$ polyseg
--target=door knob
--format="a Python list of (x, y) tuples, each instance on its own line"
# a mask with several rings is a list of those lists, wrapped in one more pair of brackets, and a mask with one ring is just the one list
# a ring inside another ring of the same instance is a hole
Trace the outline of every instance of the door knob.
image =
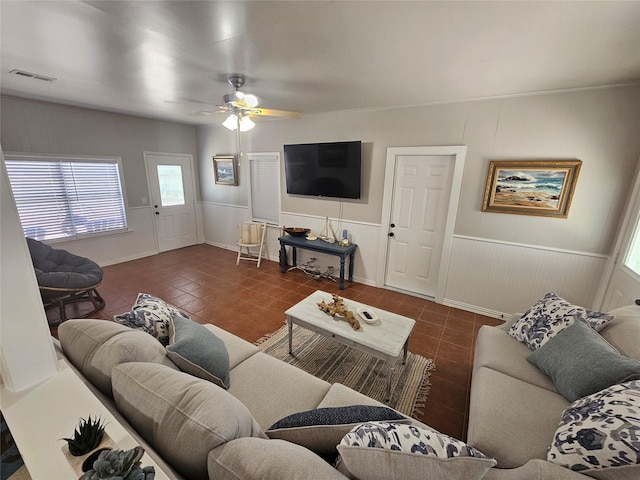
[(153, 205), (155, 206), (153, 207), (157, 209), (158, 207), (158, 205)]
[(393, 237), (395, 236), (394, 232), (390, 232), (388, 235), (389, 237)]
[(159, 212), (157, 211), (154, 213), (157, 215), (159, 215)]
[(394, 222), (393, 224), (392, 222), (390, 225), (391, 228), (394, 228), (395, 226)]

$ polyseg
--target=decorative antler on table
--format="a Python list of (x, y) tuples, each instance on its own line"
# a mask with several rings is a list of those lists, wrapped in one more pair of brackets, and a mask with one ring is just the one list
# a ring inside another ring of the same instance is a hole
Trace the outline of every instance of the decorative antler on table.
[(340, 315), (349, 323), (354, 330), (360, 330), (360, 324), (352, 312), (347, 309), (342, 298), (337, 295), (332, 294), (333, 301), (328, 304), (323, 300), (317, 304), (320, 309), (335, 319), (335, 315)]

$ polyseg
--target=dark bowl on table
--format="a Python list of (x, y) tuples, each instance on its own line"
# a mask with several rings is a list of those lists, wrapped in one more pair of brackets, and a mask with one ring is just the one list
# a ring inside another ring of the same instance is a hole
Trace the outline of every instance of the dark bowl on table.
[(295, 237), (301, 237), (307, 235), (310, 231), (310, 229), (306, 228), (284, 228), (285, 232)]

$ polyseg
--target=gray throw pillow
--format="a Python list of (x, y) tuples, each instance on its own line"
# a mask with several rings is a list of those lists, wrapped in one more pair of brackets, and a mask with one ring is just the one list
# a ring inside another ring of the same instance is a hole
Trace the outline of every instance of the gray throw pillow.
[(174, 315), (170, 321), (169, 332), (169, 344), (166, 348), (167, 355), (182, 371), (203, 379), (210, 381), (223, 388), (228, 389), (230, 385), (230, 368), (228, 351), (223, 341), (205, 327), (191, 320), (180, 315)]
[(359, 424), (364, 422), (381, 421), (400, 423), (408, 423), (412, 421), (407, 417), (388, 407), (363, 405), (353, 405), (351, 406), (318, 408), (293, 414), (285, 417), (274, 424), (265, 432), (269, 438), (285, 440), (305, 447), (321, 455), (330, 455), (336, 453), (336, 447), (346, 433)]
[(585, 396), (598, 392), (612, 385), (635, 379), (640, 379), (640, 361), (629, 358), (621, 355), (610, 345), (591, 327), (581, 319), (577, 319), (572, 325), (559, 333), (527, 357), (527, 360), (551, 378), (558, 392), (570, 401), (574, 401)]

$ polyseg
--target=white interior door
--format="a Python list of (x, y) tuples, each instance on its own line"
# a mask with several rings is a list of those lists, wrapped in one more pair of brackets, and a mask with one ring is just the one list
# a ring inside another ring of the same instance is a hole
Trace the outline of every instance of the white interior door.
[(197, 244), (197, 235), (195, 201), (195, 191), (191, 155), (152, 153), (145, 152), (145, 162), (149, 184), (155, 231), (158, 250), (162, 252)]
[(395, 172), (389, 229), (389, 235), (385, 284), (391, 287), (412, 292), (431, 297), (435, 297), (446, 223), (454, 166), (451, 156), (425, 155), (397, 155), (395, 159)]
[(621, 231), (613, 255), (614, 261), (605, 277), (609, 274), (602, 304), (601, 310), (606, 312), (622, 306), (633, 304), (636, 300), (640, 300), (640, 172), (636, 180), (623, 222)]

